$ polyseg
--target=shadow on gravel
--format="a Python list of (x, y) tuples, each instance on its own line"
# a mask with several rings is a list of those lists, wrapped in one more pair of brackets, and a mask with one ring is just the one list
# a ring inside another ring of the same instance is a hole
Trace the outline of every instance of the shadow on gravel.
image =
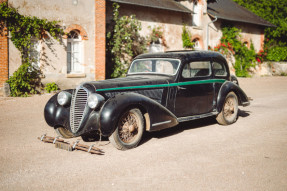
[(242, 110), (239, 109), (238, 114), (239, 117), (244, 117), (242, 118), (247, 117), (249, 116), (251, 112), (250, 111), (246, 111)]
[(144, 133), (144, 135), (141, 142), (140, 141), (140, 145), (145, 143), (149, 141), (150, 139), (154, 138), (158, 138), (158, 139), (167, 137), (175, 135), (180, 133), (186, 130), (199, 128), (211, 125), (217, 123), (215, 118), (213, 117), (209, 117), (207, 118), (199, 119), (186, 122), (183, 122), (174, 127), (166, 129), (160, 130), (162, 131), (150, 132), (150, 133), (148, 132)]
[[(186, 122), (183, 122), (174, 127), (153, 132), (144, 132), (142, 140), (139, 145), (141, 145), (147, 142), (153, 138), (157, 138), (159, 139), (175, 135), (180, 133), (186, 130), (194, 129), (204, 127), (215, 124), (217, 124), (215, 117), (209, 117), (207, 118), (199, 119)], [(83, 135), (82, 138), (84, 142), (92, 142), (99, 141), (100, 138), (99, 135), (95, 136), (96, 132), (94, 132)], [(240, 110), (239, 108), (238, 115), (238, 116), (244, 118), (249, 116), (251, 112), (250, 111)], [(108, 137), (102, 137), (102, 141), (109, 141)]]
[[(174, 127), (166, 129), (160, 130), (162, 131), (150, 132), (145, 132), (143, 136), (142, 140), (139, 145), (143, 144), (147, 142), (151, 139), (154, 138), (158, 138), (158, 139), (167, 137), (175, 135), (180, 133), (186, 130), (194, 129), (203, 127), (215, 124), (217, 123), (215, 117), (209, 117), (207, 118), (199, 119), (186, 122), (183, 122)], [(238, 117), (242, 117), (244, 118), (249, 116), (250, 115), (250, 111), (246, 111), (242, 110), (239, 109), (238, 113)]]

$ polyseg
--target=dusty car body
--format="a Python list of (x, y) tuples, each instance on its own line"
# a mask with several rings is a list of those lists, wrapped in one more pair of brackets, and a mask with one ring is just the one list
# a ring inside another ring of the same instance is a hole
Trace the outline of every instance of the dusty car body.
[(220, 54), (216, 52), (206, 51), (176, 51), (160, 53), (139, 55), (132, 62), (126, 77), (122, 78), (88, 82), (81, 84), (75, 89), (65, 90), (53, 96), (45, 106), (44, 113), (47, 124), (54, 128), (58, 134), (64, 137), (84, 136), (89, 133), (97, 131), (102, 135), (108, 137), (115, 147), (122, 150), (133, 148), (137, 146), (140, 141), (144, 131), (156, 131), (175, 126), (181, 122), (212, 116), (216, 117), (219, 124), (226, 125), (234, 123), (237, 119), (238, 111), (238, 106), (246, 106), (250, 104), (246, 95), (239, 85), (235, 76), (231, 76), (229, 70), (228, 65), (224, 57)]

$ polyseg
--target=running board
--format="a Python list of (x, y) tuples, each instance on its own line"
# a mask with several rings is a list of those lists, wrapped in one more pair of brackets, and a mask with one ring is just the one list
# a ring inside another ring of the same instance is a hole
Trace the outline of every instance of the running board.
[(217, 110), (216, 112), (212, 112), (204, 114), (191, 116), (185, 117), (181, 117), (177, 119), (179, 123), (180, 122), (184, 122), (194, 120), (208, 117), (217, 115), (218, 114)]

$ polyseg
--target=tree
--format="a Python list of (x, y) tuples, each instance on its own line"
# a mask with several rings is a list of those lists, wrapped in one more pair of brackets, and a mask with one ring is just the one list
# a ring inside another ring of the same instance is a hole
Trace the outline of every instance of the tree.
[(251, 0), (234, 0), (235, 2), (251, 11), (264, 19), (277, 26), (278, 27), (269, 27), (265, 29), (265, 36), (276, 44), (280, 46), (287, 46), (287, 40), (286, 42), (287, 36), (287, 1), (285, 0), (255, 0), (257, 1)]

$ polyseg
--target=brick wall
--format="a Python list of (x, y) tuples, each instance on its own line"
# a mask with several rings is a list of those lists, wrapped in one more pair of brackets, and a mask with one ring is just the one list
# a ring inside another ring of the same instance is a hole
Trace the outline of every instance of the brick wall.
[(105, 55), (106, 37), (106, 4), (105, 0), (95, 0), (95, 23), (96, 28), (95, 31), (95, 36), (96, 34), (95, 41), (95, 79), (98, 80), (104, 80), (106, 71), (105, 70), (105, 59), (106, 53)]
[[(8, 29), (4, 28), (4, 31), (0, 31), (0, 88), (2, 88), (6, 80), (8, 80), (8, 45), (7, 30)], [(0, 0), (0, 3), (7, 1), (8, 0)]]

